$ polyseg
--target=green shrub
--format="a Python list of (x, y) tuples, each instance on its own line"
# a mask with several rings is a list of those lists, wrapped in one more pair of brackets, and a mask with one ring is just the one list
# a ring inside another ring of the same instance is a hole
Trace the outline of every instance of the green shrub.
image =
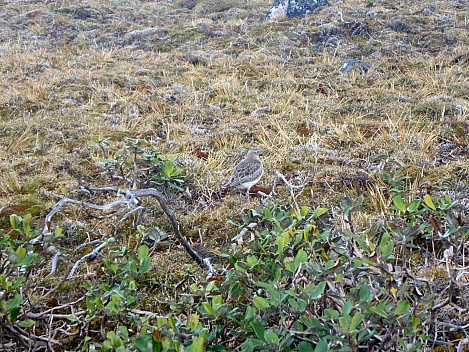
[[(340, 209), (312, 208), (278, 204), (261, 206), (245, 211), (236, 222), (230, 221), (240, 231), (225, 254), (225, 269), (222, 275), (199, 280), (173, 302), (163, 302), (167, 309), (163, 312), (146, 311), (142, 298), (150, 292), (149, 284), (152, 280), (150, 252), (146, 245), (120, 248), (111, 237), (94, 268), (100, 273), (77, 282), (84, 292), (85, 300), (74, 305), (75, 313), (68, 317), (69, 323), (83, 331), (83, 336), (69, 344), (84, 351), (227, 351), (238, 349), (245, 351), (334, 351), (385, 350), (416, 351), (429, 348), (436, 342), (456, 338), (465, 325), (463, 315), (448, 328), (448, 303), (463, 299), (460, 283), (463, 248), (469, 237), (469, 226), (459, 212), (460, 205), (446, 196), (436, 194), (412, 195), (407, 189), (406, 177), (399, 171), (384, 176), (389, 188), (388, 195), (393, 204), (383, 213), (387, 216), (369, 227), (360, 228), (353, 223), (354, 213), (367, 205), (364, 195), (354, 199), (346, 197), (340, 201)], [(11, 230), (1, 238), (2, 259), (0, 320), (2, 329), (16, 324), (25, 329), (35, 326), (40, 331), (37, 320), (23, 313), (40, 309), (25, 298), (37, 290), (37, 282), (33, 285), (35, 267), (44, 262), (32, 240), (39, 234), (39, 228), (31, 229), (30, 215), (23, 218), (13, 215), (11, 219)], [(52, 243), (61, 239), (61, 232), (59, 228), (55, 233), (46, 235), (45, 242)], [(433, 272), (422, 264), (434, 261)], [(446, 262), (439, 264), (441, 255)]]
[[(129, 185), (133, 185), (135, 182), (146, 187), (156, 187), (160, 186), (167, 187), (182, 191), (185, 178), (185, 174), (184, 170), (176, 166), (177, 162), (177, 156), (171, 154), (165, 155), (152, 146), (146, 140), (127, 138), (125, 140), (125, 144), (116, 150), (117, 145), (115, 145), (110, 137), (99, 142), (98, 145), (102, 152), (102, 156), (99, 160), (99, 165), (114, 177), (121, 178)], [(111, 152), (115, 154), (110, 158)]]
[(32, 284), (30, 280), (35, 268), (43, 259), (42, 257), (33, 251), (33, 247), (28, 242), (39, 234), (39, 227), (31, 228), (31, 215), (27, 214), (24, 218), (16, 215), (10, 215), (10, 221), (11, 229), (0, 237), (0, 266), (2, 269), (0, 275), (0, 283), (1, 287), (0, 296), (1, 301), (0, 310), (0, 328), (2, 329), (8, 326), (17, 325), (22, 328), (28, 328), (35, 324), (34, 320), (28, 318), (20, 314), (23, 307), (28, 305), (26, 296), (30, 293)]

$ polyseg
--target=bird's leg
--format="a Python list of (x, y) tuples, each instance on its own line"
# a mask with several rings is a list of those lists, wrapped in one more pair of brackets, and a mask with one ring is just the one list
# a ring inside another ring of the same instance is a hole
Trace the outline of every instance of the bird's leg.
[(246, 195), (247, 201), (249, 204), (250, 200), (249, 194), (250, 188), (247, 188)]

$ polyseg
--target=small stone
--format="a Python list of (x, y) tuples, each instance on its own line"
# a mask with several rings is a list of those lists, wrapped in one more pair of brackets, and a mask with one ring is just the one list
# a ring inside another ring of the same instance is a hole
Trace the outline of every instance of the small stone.
[(404, 103), (405, 102), (409, 102), (411, 99), (409, 97), (401, 95), (400, 94), (397, 98), (397, 101), (400, 102)]
[(272, 8), (269, 12), (267, 16), (267, 20), (280, 20), (286, 18), (302, 17), (306, 16), (310, 14), (317, 8), (323, 6), (330, 6), (329, 2), (326, 0), (275, 0), (274, 4)]
[(371, 64), (359, 60), (353, 59), (346, 59), (339, 69), (338, 68), (338, 72), (342, 73), (346, 73), (351, 71), (355, 69), (361, 73), (367, 73), (370, 68), (371, 68)]
[(50, 246), (48, 246), (44, 248), (44, 252), (48, 254), (55, 255), (58, 251), (56, 247), (52, 245)]

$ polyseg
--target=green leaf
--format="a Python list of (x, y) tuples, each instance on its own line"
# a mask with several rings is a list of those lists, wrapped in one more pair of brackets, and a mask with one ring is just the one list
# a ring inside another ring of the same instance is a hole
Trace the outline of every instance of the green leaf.
[(319, 342), (316, 346), (314, 350), (314, 352), (328, 352), (329, 350), (327, 341), (324, 338), (319, 341)]
[(421, 202), (422, 201), (418, 199), (414, 199), (409, 205), (408, 209), (410, 213), (412, 213), (416, 211), (420, 206)]
[[(176, 168), (172, 173), (172, 175), (171, 173), (172, 177), (176, 177), (180, 175), (184, 172), (184, 170), (180, 168)], [(184, 178), (183, 176), (182, 178)]]
[(275, 244), (277, 245), (277, 249), (276, 254), (280, 254), (283, 253), (285, 244), (284, 241), (284, 237), (282, 236), (278, 236), (276, 239)]
[(304, 217), (308, 214), (309, 210), (309, 207), (307, 206), (302, 206), (300, 209), (300, 214), (303, 218)]
[(87, 310), (91, 313), (95, 313), (94, 312), (96, 309), (95, 301), (93, 297), (91, 296), (87, 296), (86, 299), (86, 306)]
[(334, 267), (335, 263), (334, 260), (330, 260), (326, 262), (325, 267), (326, 270), (329, 270)]
[(337, 310), (331, 309), (325, 309), (324, 312), (324, 316), (327, 317), (336, 317), (340, 315), (340, 314)]
[(341, 283), (344, 277), (342, 273), (338, 273), (336, 276), (336, 283)]
[(395, 310), (395, 315), (400, 315), (408, 313), (410, 308), (410, 304), (406, 299), (405, 301), (401, 301), (397, 303), (397, 306)]
[(256, 319), (257, 320), (252, 321), (251, 324), (250, 324), (256, 335), (260, 340), (265, 341), (265, 328), (260, 321)]
[(18, 325), (19, 326), (23, 328), (28, 328), (34, 325), (35, 325), (35, 321), (31, 319), (27, 319), (23, 321), (21, 321), (17, 323)]
[(10, 310), (9, 316), (12, 323), (15, 323), (20, 310), (20, 307), (15, 307)]
[(136, 300), (134, 296), (132, 295), (127, 295), (125, 299), (127, 306), (129, 306), (136, 302)]
[(313, 217), (319, 217), (327, 212), (328, 212), (328, 208), (319, 208), (313, 213)]
[(246, 263), (248, 266), (248, 267), (252, 269), (254, 266), (258, 264), (259, 260), (256, 256), (248, 256), (246, 259)]
[(436, 208), (433, 201), (431, 196), (428, 194), (427, 193), (424, 197), (424, 202), (430, 209), (435, 210), (436, 210)]
[(169, 177), (171, 177), (171, 175), (174, 169), (174, 163), (171, 161), (167, 160), (163, 165), (161, 168), (161, 172), (164, 176)]
[(203, 309), (205, 309), (206, 312), (213, 316), (214, 314), (214, 312), (212, 307), (208, 302), (204, 302), (201, 304)]
[(117, 273), (117, 271), (119, 267), (117, 263), (112, 263), (110, 266), (111, 270), (115, 273)]
[(388, 315), (384, 310), (386, 303), (386, 301), (382, 301), (376, 306), (370, 308), (371, 311), (376, 314), (386, 319), (388, 318)]
[(354, 210), (358, 209), (362, 205), (364, 200), (364, 196), (362, 195), (360, 195), (356, 200), (354, 203)]
[(267, 299), (260, 296), (255, 296), (253, 300), (254, 305), (259, 309), (265, 309), (269, 307), (270, 305), (269, 301)]
[(298, 350), (301, 352), (313, 352), (314, 350), (314, 348), (310, 343), (303, 341), (298, 344)]
[(370, 288), (366, 283), (362, 283), (360, 286), (359, 293), (360, 300), (363, 302), (367, 302), (371, 297), (371, 293)]
[(123, 338), (127, 339), (129, 338), (129, 334), (128, 330), (126, 326), (121, 325), (121, 326), (118, 327), (119, 332), (119, 336), (121, 336)]
[(353, 205), (353, 203), (352, 199), (346, 196), (340, 200), (340, 204), (343, 211), (344, 217), (348, 218), (349, 215)]
[(223, 304), (223, 299), (222, 295), (217, 295), (212, 298), (212, 306), (216, 305), (220, 305)]
[(275, 332), (271, 329), (270, 329), (266, 331), (264, 335), (266, 342), (277, 345), (279, 344), (279, 338)]
[(300, 249), (297, 254), (295, 258), (295, 264), (298, 268), (299, 267), (301, 263), (302, 264), (306, 262), (308, 260), (308, 256), (304, 250)]
[(208, 293), (212, 292), (216, 287), (216, 282), (214, 281), (212, 281), (206, 286), (205, 291)]
[(253, 339), (251, 338), (243, 343), (241, 346), (241, 351), (255, 351), (257, 347), (260, 347), (265, 345), (265, 341), (262, 341), (257, 339)]
[(382, 236), (379, 247), (381, 253), (381, 257), (385, 260), (387, 260), (392, 254), (394, 246), (394, 244), (389, 234), (386, 233)]
[(147, 257), (142, 260), (142, 261), (139, 268), (139, 273), (142, 274), (147, 273), (151, 265), (151, 259), (148, 257)]
[(350, 333), (351, 331), (350, 327), (352, 318), (349, 314), (343, 313), (342, 314), (339, 319), (339, 323), (342, 328), (343, 329), (347, 332)]
[(205, 338), (207, 334), (207, 330), (203, 330), (200, 334), (199, 336), (195, 337), (192, 343), (187, 349), (188, 352), (203, 352), (205, 351), (204, 347), (205, 343)]
[(140, 352), (148, 352), (149, 350), (149, 345), (147, 341), (142, 337), (139, 337), (135, 340), (134, 345)]
[(0, 274), (0, 283), (2, 287), (4, 290), (8, 290), (9, 288), (9, 287), (13, 285), (11, 281), (7, 280), (7, 278), (5, 274)]
[(405, 212), (407, 208), (407, 207), (401, 195), (400, 194), (396, 194), (393, 199), (393, 203), (396, 209), (402, 212)]
[(22, 259), (18, 262), (18, 266), (30, 266), (34, 261), (38, 255), (35, 253), (31, 253), (33, 254), (28, 255)]
[(152, 352), (162, 352), (163, 350), (163, 345), (162, 341), (157, 341), (153, 336), (152, 347)]
[(198, 314), (196, 313), (192, 314), (190, 314), (187, 321), (187, 325), (193, 332), (198, 326), (200, 318)]
[(30, 226), (31, 215), (29, 212), (28, 215), (27, 213), (23, 219), (23, 233), (25, 234), (29, 234), (31, 229)]
[(288, 300), (289, 305), (296, 311), (298, 311), (298, 308), (299, 306), (296, 300), (294, 299), (296, 298), (290, 297)]
[(348, 332), (353, 332), (359, 324), (360, 324), (364, 317), (364, 315), (359, 312), (356, 312), (352, 318), (350, 326), (350, 331)]
[(414, 332), (416, 332), (420, 330), (421, 325), (420, 322), (421, 324), (421, 319), (417, 317), (414, 317), (413, 315), (412, 320), (412, 328)]
[(177, 326), (176, 328), (176, 322), (175, 324), (174, 317), (171, 315), (170, 315), (167, 317), (167, 321), (170, 326), (174, 332), (178, 332), (179, 330)]
[(138, 252), (138, 258), (141, 262), (142, 261), (146, 258), (148, 258), (149, 250), (148, 246), (145, 245), (141, 245)]
[(17, 279), (11, 287), (13, 290), (17, 290), (19, 287), (23, 285), (23, 284), (26, 280), (26, 278), (25, 277), (21, 277)]
[(21, 246), (19, 246), (16, 250), (16, 254), (18, 258), (18, 260), (22, 260), (26, 255), (26, 249)]
[(18, 215), (14, 214), (13, 213), (10, 217), (10, 223), (13, 229), (18, 230), (20, 230), (19, 224), (20, 224), (22, 220)]
[(246, 273), (246, 268), (243, 267), (243, 263), (244, 265), (246, 264), (239, 261), (234, 264), (234, 268), (238, 271), (242, 273)]
[(309, 296), (310, 299), (317, 299), (321, 297), (324, 291), (326, 284), (326, 283), (327, 282), (323, 281), (317, 285)]
[(297, 301), (298, 305), (298, 309), (297, 307), (298, 312), (302, 313), (303, 312), (306, 310), (307, 306), (307, 302), (304, 300), (300, 298), (299, 297)]
[(264, 218), (268, 220), (269, 220), (273, 219), (273, 215), (271, 211), (266, 207), (264, 207), (263, 212)]
[(247, 306), (244, 318), (245, 321), (249, 320), (254, 317), (256, 316), (257, 310), (252, 306)]
[(342, 309), (342, 314), (349, 315), (352, 309), (353, 305), (353, 301), (352, 299), (348, 299), (344, 305)]
[(20, 306), (22, 302), (22, 295), (16, 293), (12, 299), (10, 301), (7, 307), (8, 311), (9, 310), (20, 307)]
[(289, 257), (285, 257), (284, 260), (285, 268), (289, 271), (293, 273), (295, 273), (298, 268), (298, 267), (293, 259), (294, 258)]

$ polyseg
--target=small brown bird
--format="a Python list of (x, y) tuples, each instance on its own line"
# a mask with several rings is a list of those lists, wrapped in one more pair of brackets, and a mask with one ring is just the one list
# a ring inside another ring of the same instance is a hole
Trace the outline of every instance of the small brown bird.
[(255, 146), (248, 151), (245, 159), (235, 166), (233, 173), (228, 183), (223, 186), (224, 189), (232, 188), (245, 189), (248, 200), (249, 198), (249, 191), (251, 187), (258, 183), (262, 176), (264, 171), (262, 163), (258, 156), (262, 155), (262, 151)]

